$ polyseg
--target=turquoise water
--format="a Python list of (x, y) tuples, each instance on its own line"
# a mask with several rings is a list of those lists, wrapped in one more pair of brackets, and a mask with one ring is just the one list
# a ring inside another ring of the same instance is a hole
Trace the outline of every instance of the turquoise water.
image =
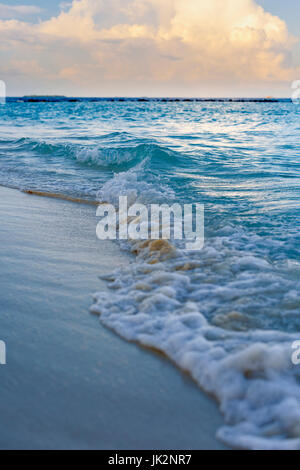
[[(135, 262), (113, 274), (108, 280), (113, 289), (110, 294), (98, 293), (92, 310), (101, 314), (101, 321), (128, 339), (161, 349), (182, 368), (189, 371), (202, 388), (216, 397), (226, 420), (226, 426), (219, 430), (218, 437), (231, 446), (247, 448), (300, 448), (300, 366), (293, 365), (291, 359), (293, 341), (300, 340), (300, 247), (299, 226), (300, 204), (300, 107), (288, 101), (270, 102), (231, 102), (93, 101), (34, 103), (11, 101), (0, 108), (0, 184), (23, 189), (31, 189), (116, 203), (120, 194), (147, 203), (199, 202), (205, 205), (205, 247), (201, 252), (185, 253), (178, 246), (175, 257), (153, 265), (147, 263), (145, 251), (139, 252)], [(182, 269), (189, 262), (192, 269)]]

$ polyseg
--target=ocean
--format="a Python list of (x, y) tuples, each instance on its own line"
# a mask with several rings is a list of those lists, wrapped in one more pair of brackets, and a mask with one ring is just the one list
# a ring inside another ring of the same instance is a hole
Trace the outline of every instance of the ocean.
[(131, 202), (170, 204), (203, 203), (205, 210), (205, 243), (202, 251), (188, 252), (175, 243), (160, 256), (149, 244), (120, 242), (120, 248), (135, 253), (134, 261), (128, 267), (122, 267), (105, 278), (111, 291), (96, 293), (90, 311), (100, 315), (100, 321), (127, 340), (161, 351), (181, 369), (189, 373), (202, 389), (217, 399), (226, 424), (218, 430), (218, 438), (230, 447), (257, 449), (300, 449), (300, 366), (292, 362), (293, 343), (300, 340), (300, 245), (299, 226), (300, 204), (300, 106), (285, 100), (62, 99), (10, 99), (0, 109), (0, 184), (26, 191), (56, 194), (65, 197), (117, 204), (119, 196), (127, 196)]

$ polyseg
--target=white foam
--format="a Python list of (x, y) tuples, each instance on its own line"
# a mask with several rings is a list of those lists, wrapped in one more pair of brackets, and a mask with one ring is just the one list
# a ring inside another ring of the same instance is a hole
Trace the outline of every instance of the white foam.
[[(228, 229), (224, 233), (206, 241), (206, 246), (200, 255), (192, 254), (188, 256), (177, 250), (175, 257), (153, 265), (147, 264), (144, 250), (131, 265), (114, 273), (108, 285), (113, 289), (110, 293), (97, 293), (92, 311), (101, 315), (101, 322), (125, 338), (162, 351), (181, 368), (189, 372), (203, 390), (215, 396), (220, 405), (226, 424), (218, 432), (218, 437), (230, 447), (256, 449), (300, 449), (300, 369), (291, 363), (292, 343), (300, 337), (295, 333), (284, 333), (277, 330), (288, 314), (282, 314), (285, 303), (289, 303), (292, 315), (288, 318), (290, 330), (297, 330), (299, 314), (299, 282), (293, 276), (293, 270), (297, 269), (294, 263), (275, 265), (267, 257), (263, 258), (241, 249), (240, 237)], [(194, 263), (190, 270), (186, 263)], [(252, 244), (249, 237), (247, 244)]]
[(78, 162), (87, 164), (96, 165), (103, 167), (108, 167), (114, 165), (120, 165), (132, 162), (138, 157), (138, 152), (133, 149), (121, 149), (94, 147), (84, 147), (86, 148), (81, 148), (75, 151), (75, 157)]
[(98, 192), (97, 195), (97, 199), (102, 202), (108, 202), (118, 206), (120, 196), (127, 196), (129, 205), (134, 204), (139, 197), (139, 202), (146, 204), (156, 202), (165, 201), (164, 197), (171, 201), (174, 197), (174, 192), (169, 188), (161, 184), (158, 180), (158, 178), (153, 176), (152, 183), (146, 182), (145, 173), (145, 168), (146, 160), (135, 167), (134, 168), (124, 172), (116, 173), (112, 179), (108, 180)]

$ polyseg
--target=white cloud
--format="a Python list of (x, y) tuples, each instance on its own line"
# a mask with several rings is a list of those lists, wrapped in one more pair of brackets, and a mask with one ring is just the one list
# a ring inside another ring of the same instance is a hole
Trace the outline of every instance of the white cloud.
[(266, 12), (253, 0), (138, 0), (74, 0), (69, 7), (65, 5), (60, 14), (46, 21), (31, 25), (23, 21), (0, 21), (0, 39), (4, 49), (12, 49), (15, 67), (19, 56), (23, 71), (26, 57), (40, 66), (46, 76), (48, 66), (51, 79), (65, 80), (78, 86), (91, 88), (99, 93), (108, 87), (114, 86), (117, 94), (127, 87), (142, 93), (150, 88), (154, 90), (184, 88), (192, 85), (196, 88), (208, 84), (215, 84), (222, 88), (236, 84), (284, 82), (294, 78), (296, 72), (290, 58), (295, 39), (291, 37), (284, 22), (277, 17)]

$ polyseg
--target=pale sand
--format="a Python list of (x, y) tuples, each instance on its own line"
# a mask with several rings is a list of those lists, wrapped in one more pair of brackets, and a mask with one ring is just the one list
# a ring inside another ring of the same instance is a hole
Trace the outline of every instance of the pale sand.
[(101, 242), (95, 237), (96, 220), (95, 207), (25, 194), (0, 187), (0, 339), (5, 340), (7, 347), (7, 366), (0, 366), (0, 448), (5, 449), (217, 449), (224, 448), (215, 438), (216, 431), (223, 421), (215, 403), (203, 394), (194, 383), (163, 358), (124, 341), (103, 327), (97, 318), (89, 314), (92, 293), (107, 288), (96, 276), (109, 272), (119, 265), (130, 262), (130, 257), (111, 242)]

